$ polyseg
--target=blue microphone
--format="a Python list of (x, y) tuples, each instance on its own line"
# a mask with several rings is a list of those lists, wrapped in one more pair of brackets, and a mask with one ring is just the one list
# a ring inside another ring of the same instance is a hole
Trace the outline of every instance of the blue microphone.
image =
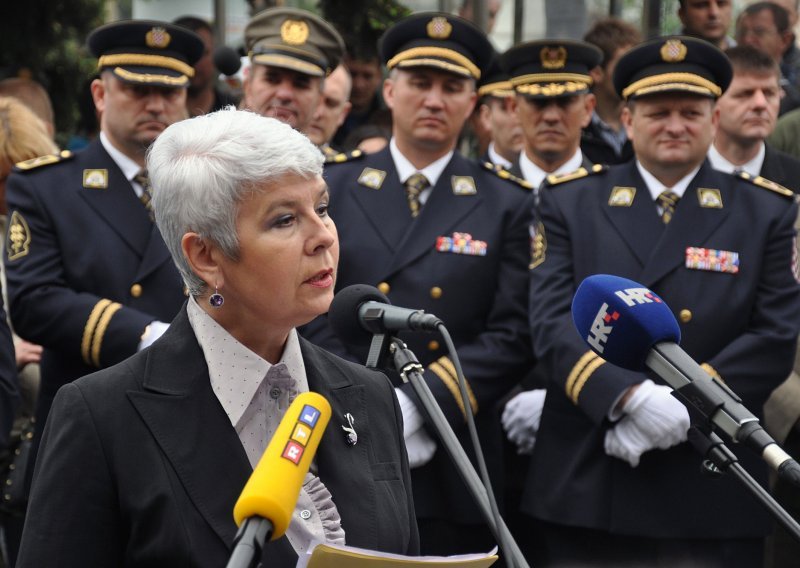
[(660, 297), (645, 287), (631, 280), (610, 275), (597, 274), (586, 278), (578, 287), (572, 305), (573, 321), (580, 335), (597, 354), (607, 361), (624, 368), (637, 371), (646, 370), (646, 359), (650, 350), (656, 343), (665, 341), (680, 343), (680, 329), (671, 311)]
[(598, 274), (586, 278), (579, 286), (573, 299), (572, 308), (573, 321), (578, 332), (594, 352), (610, 363), (635, 371), (652, 370), (670, 386), (684, 405), (694, 407), (717, 429), (721, 430), (733, 441), (742, 443), (755, 451), (782, 477), (800, 486), (800, 466), (785, 451), (781, 449), (760, 425), (758, 419), (742, 404), (741, 399), (722, 382), (711, 376), (677, 344), (680, 340), (680, 330), (672, 311), (658, 295), (635, 281), (611, 275)]

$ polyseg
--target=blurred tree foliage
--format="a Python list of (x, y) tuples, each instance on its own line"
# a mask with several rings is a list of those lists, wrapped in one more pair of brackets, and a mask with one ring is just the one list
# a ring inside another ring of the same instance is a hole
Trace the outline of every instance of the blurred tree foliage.
[(23, 1), (3, 0), (0, 29), (0, 78), (19, 76), (29, 77), (42, 83), (50, 95), (54, 107), (58, 140), (63, 147), (67, 137), (74, 132), (79, 119), (78, 102), (87, 79), (95, 70), (96, 61), (85, 48), (85, 39), (92, 29), (103, 23), (103, 0), (27, 0)]
[(342, 36), (351, 55), (359, 59), (369, 59), (375, 57), (377, 53), (377, 42), (384, 31), (398, 20), (412, 13), (410, 9), (395, 0), (319, 0), (319, 7), (322, 17), (335, 26)]

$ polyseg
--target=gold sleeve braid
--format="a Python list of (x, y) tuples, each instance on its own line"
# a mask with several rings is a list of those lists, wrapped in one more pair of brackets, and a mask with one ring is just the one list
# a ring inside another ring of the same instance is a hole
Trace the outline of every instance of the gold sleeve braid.
[[(431, 364), (428, 368), (439, 377), (451, 393), (465, 418), (466, 420), (466, 409), (458, 386), (457, 373), (455, 367), (449, 358), (443, 356)], [(465, 379), (467, 394), (474, 414), (478, 413), (478, 404), (470, 385)]]
[(101, 299), (93, 308), (88, 317), (84, 330), (81, 343), (81, 355), (85, 363), (100, 368), (100, 355), (103, 339), (111, 319), (116, 312), (122, 307), (119, 303), (106, 299)]
[(710, 364), (706, 363), (702, 363), (700, 366), (705, 372), (725, 385), (725, 382), (716, 370)]
[(587, 381), (594, 372), (606, 361), (592, 351), (588, 351), (581, 356), (570, 372), (567, 379), (565, 387), (566, 395), (574, 404), (578, 405), (578, 398)]

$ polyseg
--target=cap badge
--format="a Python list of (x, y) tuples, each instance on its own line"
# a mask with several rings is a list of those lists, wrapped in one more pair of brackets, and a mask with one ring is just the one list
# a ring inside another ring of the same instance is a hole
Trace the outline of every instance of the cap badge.
[(567, 58), (567, 52), (566, 48), (562, 46), (556, 47), (548, 47), (550, 46), (542, 48), (540, 52), (540, 57), (543, 68), (548, 70), (561, 69), (565, 66)]
[(157, 48), (162, 49), (167, 47), (171, 40), (171, 35), (162, 27), (154, 27), (145, 34), (146, 45), (151, 48)]
[(429, 37), (435, 39), (447, 39), (450, 35), (452, 31), (452, 26), (445, 17), (438, 16), (431, 19), (431, 21), (427, 24), (426, 29)]
[(281, 26), (280, 32), (282, 41), (290, 45), (302, 45), (307, 41), (309, 34), (309, 28), (307, 23), (302, 20), (289, 20), (291, 19), (285, 21)]
[(668, 39), (659, 51), (663, 61), (670, 63), (674, 63), (683, 61), (687, 54), (687, 48), (679, 39)]

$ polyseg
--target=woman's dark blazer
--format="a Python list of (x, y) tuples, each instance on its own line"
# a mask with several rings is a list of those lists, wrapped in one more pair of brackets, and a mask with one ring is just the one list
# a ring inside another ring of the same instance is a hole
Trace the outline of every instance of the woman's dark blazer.
[[(55, 398), (39, 454), (18, 567), (204, 566), (218, 568), (226, 565), (236, 530), (232, 509), (252, 470), (242, 444), (211, 387), (205, 359), (189, 323), (185, 306), (163, 337), (152, 346), (117, 365), (64, 385)], [(392, 387), (384, 375), (345, 361), (301, 339), (301, 347), (310, 389), (326, 397), (334, 411), (316, 455), (319, 475), (331, 493), (340, 514), (348, 545), (396, 553), (418, 554), (418, 539), (401, 415)], [(285, 536), (265, 548), (264, 566), (293, 567), (298, 559)], [(357, 445), (348, 446), (343, 428), (345, 412), (352, 414), (358, 437)]]

